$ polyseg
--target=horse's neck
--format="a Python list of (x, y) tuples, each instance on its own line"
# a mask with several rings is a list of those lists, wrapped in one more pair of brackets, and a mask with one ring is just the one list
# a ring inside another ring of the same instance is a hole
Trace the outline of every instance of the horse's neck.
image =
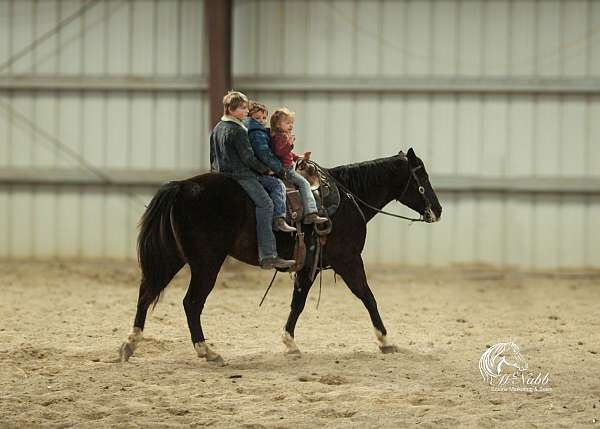
[(501, 372), (501, 368), (503, 364), (509, 365), (508, 364), (504, 356), (501, 356), (499, 360), (495, 362), (496, 372), (499, 375)]
[[(394, 200), (394, 196), (392, 190), (392, 183), (395, 177), (389, 177), (385, 185), (375, 184), (360, 192), (356, 193), (352, 191), (358, 198), (379, 210), (383, 209), (387, 204)], [(367, 222), (373, 218), (378, 212), (363, 205), (359, 204), (364, 213), (365, 219)], [(406, 175), (406, 180), (408, 180), (408, 168), (406, 172), (402, 172), (403, 176)]]
[[(376, 208), (380, 210), (393, 200), (390, 196), (390, 191), (386, 188), (379, 187), (376, 189), (374, 189), (366, 195), (357, 195), (361, 200), (367, 203), (371, 206)], [(365, 219), (367, 222), (373, 218), (378, 212), (368, 207), (364, 207), (364, 205), (360, 205), (365, 217)]]

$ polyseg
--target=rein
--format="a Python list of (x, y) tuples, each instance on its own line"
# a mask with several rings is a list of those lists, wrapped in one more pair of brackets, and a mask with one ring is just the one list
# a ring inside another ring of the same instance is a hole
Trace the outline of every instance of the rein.
[[(355, 204), (365, 222), (365, 218), (364, 214), (358, 205), (356, 200), (368, 208), (378, 213), (397, 218), (407, 220), (411, 222), (424, 222), (425, 220), (423, 215), (419, 218), (412, 218), (381, 210), (365, 202), (354, 194), (343, 185), (337, 179), (327, 172), (325, 168), (324, 168), (314, 161), (310, 160), (309, 162), (316, 166), (318, 170), (336, 183), (338, 187), (340, 187)], [(411, 170), (411, 175), (402, 193), (402, 197), (407, 189), (411, 179), (415, 174), (415, 170)], [(425, 198), (424, 193), (420, 194)], [(422, 185), (418, 187), (422, 190)]]

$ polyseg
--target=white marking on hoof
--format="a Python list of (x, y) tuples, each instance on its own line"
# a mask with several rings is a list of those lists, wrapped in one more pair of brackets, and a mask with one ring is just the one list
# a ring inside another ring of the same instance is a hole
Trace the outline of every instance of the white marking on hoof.
[(225, 364), (224, 360), (219, 354), (215, 352), (204, 342), (195, 343), (194, 346), (198, 356), (201, 358), (206, 358), (207, 362), (215, 366), (224, 366)]
[(121, 363), (126, 363), (133, 354), (133, 351), (129, 343), (124, 342), (121, 346), (119, 350), (119, 358)]
[(379, 330), (375, 330), (375, 334), (379, 343), (379, 347), (382, 353), (386, 354), (389, 353), (394, 353), (399, 351), (398, 347), (394, 345), (389, 343), (387, 339), (387, 336), (383, 335)]
[(119, 353), (121, 362), (127, 362), (128, 360), (133, 354), (138, 344), (143, 338), (142, 331), (139, 327), (134, 327), (132, 331), (129, 335), (127, 341), (120, 346)]
[(295, 342), (294, 338), (286, 331), (284, 331), (282, 335), (282, 340), (285, 346), (286, 346), (286, 350), (285, 353), (288, 354), (300, 355), (301, 353)]
[(388, 345), (387, 338), (386, 336), (381, 333), (382, 332), (376, 329), (375, 332), (376, 337), (379, 343), (379, 344), (380, 347), (384, 347)]

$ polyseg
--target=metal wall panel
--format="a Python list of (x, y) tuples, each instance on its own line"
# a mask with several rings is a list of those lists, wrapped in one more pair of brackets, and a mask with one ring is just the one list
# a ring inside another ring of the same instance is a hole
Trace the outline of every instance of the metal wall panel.
[[(431, 174), (454, 174), (496, 178), (521, 178), (542, 176), (577, 177), (596, 177), (600, 175), (597, 149), (599, 97), (578, 96), (488, 95), (375, 94), (367, 95), (317, 93), (313, 94), (251, 92), (250, 96), (264, 102), (272, 109), (280, 105), (287, 105), (296, 111), (298, 151), (312, 150), (314, 157), (324, 165), (331, 166), (396, 154), (398, 150), (413, 147), (425, 161)], [(435, 225), (408, 224), (378, 216), (369, 227), (369, 238), (365, 254), (370, 261), (402, 261), (414, 264), (438, 264), (480, 262), (530, 267), (570, 267), (583, 265), (598, 266), (589, 250), (597, 247), (598, 232), (589, 228), (596, 220), (591, 214), (597, 212), (598, 198), (581, 195), (572, 196), (465, 192), (440, 194), (445, 208), (442, 222)], [(392, 204), (399, 213), (410, 214), (407, 208)]]
[[(243, 21), (240, 33), (254, 33), (263, 26), (275, 29), (291, 15), (300, 33), (304, 27), (307, 37), (264, 41), (264, 37), (248, 38), (235, 45), (234, 70), (239, 75), (285, 74), (289, 76), (364, 77), (376, 80), (379, 76), (503, 78), (598, 78), (600, 47), (600, 8), (596, 1), (506, 1), (474, 2), (454, 1), (418, 2), (378, 1), (286, 2), (283, 8), (261, 2), (244, 1), (239, 4), (236, 17)], [(335, 92), (305, 92), (303, 100), (298, 94), (255, 91), (252, 95), (273, 107), (282, 102), (298, 112), (298, 143), (305, 143), (324, 164), (333, 165), (392, 154), (398, 149), (412, 147), (425, 159), (431, 173), (469, 175), (481, 177), (587, 177), (600, 175), (597, 140), (600, 107), (596, 96), (492, 93), (402, 94)], [(597, 197), (463, 192), (443, 194), (444, 221), (437, 225), (407, 225), (379, 217), (370, 225), (366, 256), (370, 260), (436, 264), (481, 262), (531, 267), (600, 266), (600, 261), (590, 254), (599, 234), (589, 229), (597, 209)], [(274, 58), (283, 59), (282, 64), (273, 65)]]
[[(203, 2), (196, 0), (105, 0), (97, 3), (86, 9), (84, 13), (36, 46), (0, 73), (23, 74), (99, 75), (134, 75), (138, 76), (183, 75), (204, 75), (206, 70), (203, 22)], [(0, 5), (0, 65), (55, 27), (61, 21), (73, 15), (89, 2), (82, 0), (37, 1), (33, 0), (1, 0)]]
[(393, 0), (371, 1), (336, 0), (330, 1), (313, 1), (239, 0), (235, 6), (234, 72), (239, 75), (382, 76), (458, 76), (487, 77), (510, 76), (547, 77), (600, 77), (600, 52), (597, 48), (600, 35), (600, 3), (589, 0), (450, 1), (399, 1)]
[[(208, 132), (206, 100), (199, 94), (184, 94), (178, 95), (142, 93), (138, 92), (132, 94), (64, 93), (57, 95), (48, 92), (34, 93), (18, 91), (11, 95), (12, 107), (32, 120), (41, 128), (81, 155), (89, 163), (98, 167), (134, 169), (205, 169), (208, 163), (208, 148), (206, 141)], [(90, 192), (90, 188), (24, 187), (2, 187), (3, 201), (10, 209), (8, 218), (4, 220), (10, 233), (7, 238), (8, 254), (15, 257), (36, 256), (106, 256), (111, 257), (134, 256), (135, 228), (144, 204), (127, 196), (121, 188), (96, 189)], [(50, 145), (47, 140), (25, 125), (14, 122), (6, 129), (6, 156), (3, 161), (11, 166), (69, 168), (77, 167), (78, 163)], [(124, 234), (122, 230), (125, 220), (131, 227), (133, 233)], [(128, 236), (127, 253), (121, 240)], [(37, 247), (32, 244), (34, 239), (46, 243)]]
[[(412, 146), (423, 159), (432, 175), (470, 175), (483, 178), (600, 177), (600, 94), (568, 93), (574, 79), (593, 89), (600, 77), (600, 3), (592, 0), (455, 1), (239, 0), (234, 3), (234, 75), (241, 83), (245, 77), (259, 81), (264, 89), (247, 91), (272, 108), (285, 104), (297, 112), (298, 149), (308, 149), (326, 166), (387, 156)], [(127, 170), (208, 168), (208, 105), (200, 84), (190, 91), (133, 87), (144, 79), (160, 78), (175, 84), (205, 77), (207, 68), (203, 7), (201, 0), (112, 0), (101, 2), (0, 72), (0, 77), (73, 78), (77, 89), (2, 89), (0, 98), (37, 127), (33, 127), (0, 110), (0, 167), (67, 168), (78, 164), (48, 143), (47, 135), (54, 137), (94, 166)], [(479, 262), (541, 268), (600, 265), (600, 199), (593, 195), (453, 191), (440, 194), (444, 208), (443, 221), (434, 225), (408, 224), (379, 216), (370, 225), (365, 258), (372, 261), (438, 265)], [(96, 186), (0, 184), (0, 257), (133, 257), (135, 249), (136, 224), (152, 189)], [(66, 1), (0, 0), (0, 65), (87, 3), (83, 0)], [(406, 82), (402, 90), (369, 89), (315, 90), (309, 86), (293, 91), (269, 89), (270, 79), (284, 77), (289, 84), (312, 78), (335, 83), (337, 78), (361, 78), (362, 86), (389, 78), (421, 79), (441, 84), (415, 93)], [(549, 87), (551, 92), (505, 90), (515, 78), (532, 80), (537, 88)], [(89, 90), (81, 79), (121, 79), (110, 88)], [(479, 89), (499, 81), (494, 90), (451, 90), (458, 80)], [(389, 208), (408, 215), (409, 210), (396, 204)]]
[[(125, 89), (109, 91), (77, 90), (2, 90), (0, 99), (17, 113), (0, 112), (0, 166), (13, 167), (73, 168), (79, 166), (78, 161), (58, 150), (46, 136), (57, 140), (95, 167), (131, 169), (140, 168), (205, 168), (208, 158), (205, 141), (208, 132), (207, 105), (202, 92), (130, 92)], [(203, 23), (203, 2), (194, 0), (152, 1), (113, 0), (96, 3), (81, 15), (12, 63), (9, 59), (84, 6), (88, 1), (58, 1), (0, 0), (0, 76), (86, 77), (121, 76), (139, 78), (203, 76), (206, 68)], [(151, 194), (149, 189), (39, 185), (1, 185), (0, 190), (0, 257), (133, 257), (135, 252), (136, 224)], [(19, 120), (17, 116), (25, 116), (26, 122)]]

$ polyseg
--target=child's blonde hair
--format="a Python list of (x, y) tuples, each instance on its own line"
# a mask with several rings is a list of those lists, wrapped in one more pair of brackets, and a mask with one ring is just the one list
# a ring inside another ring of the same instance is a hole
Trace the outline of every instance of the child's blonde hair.
[(295, 117), (295, 112), (290, 111), (287, 107), (283, 107), (275, 110), (271, 116), (270, 121), (271, 132), (281, 132), (278, 126), (281, 120), (285, 118), (289, 118), (293, 121)]
[(235, 110), (244, 103), (249, 104), (248, 98), (246, 95), (238, 91), (231, 90), (223, 97), (224, 115), (228, 115), (231, 110)]

